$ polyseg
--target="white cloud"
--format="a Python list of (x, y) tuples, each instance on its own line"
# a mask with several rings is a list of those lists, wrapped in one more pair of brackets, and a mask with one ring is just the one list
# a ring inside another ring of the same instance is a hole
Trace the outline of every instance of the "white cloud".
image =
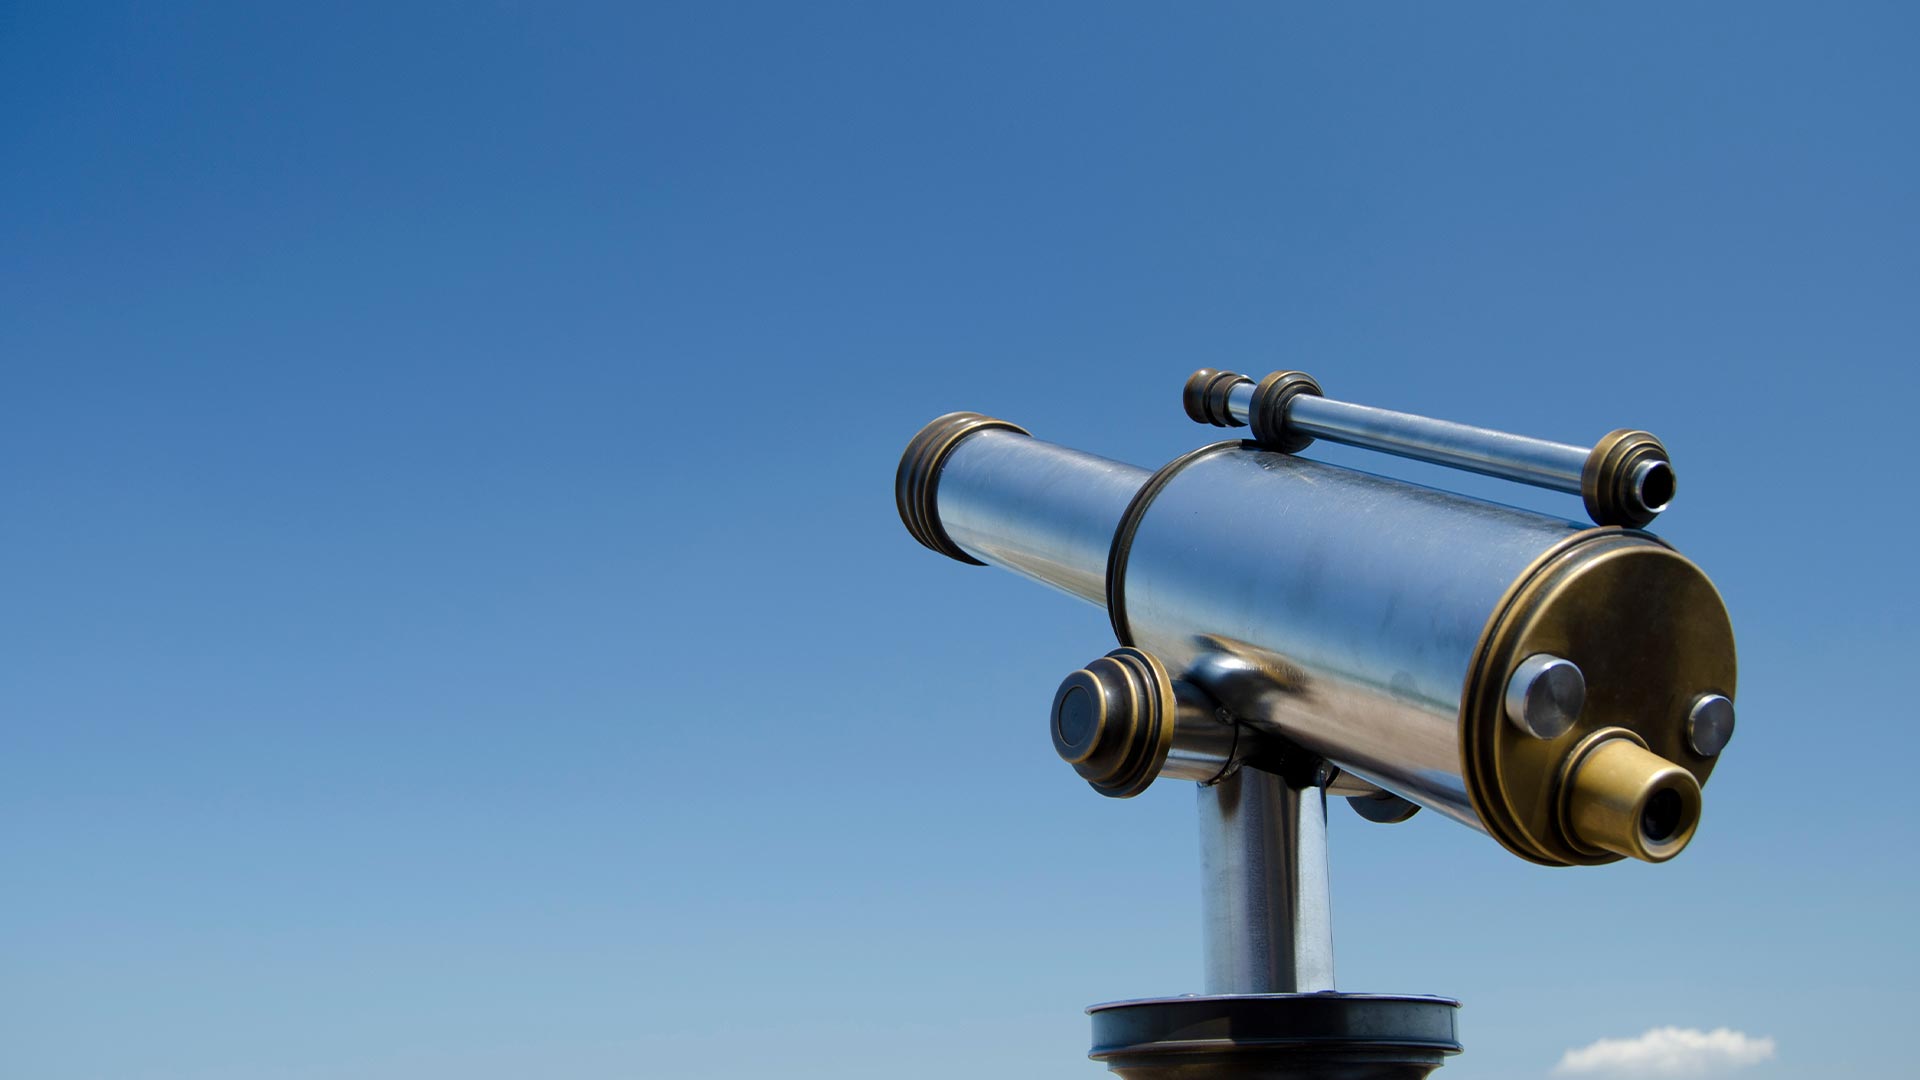
[(1776, 1042), (1770, 1037), (1757, 1038), (1723, 1027), (1709, 1032), (1668, 1026), (1652, 1029), (1635, 1038), (1602, 1039), (1584, 1047), (1567, 1050), (1553, 1071), (1560, 1075), (1619, 1075), (1673, 1077), (1703, 1076), (1748, 1066), (1773, 1058)]

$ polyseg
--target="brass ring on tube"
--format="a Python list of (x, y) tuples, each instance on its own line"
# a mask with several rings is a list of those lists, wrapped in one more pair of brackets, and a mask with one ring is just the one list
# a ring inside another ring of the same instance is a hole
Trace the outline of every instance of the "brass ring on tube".
[(1173, 459), (1150, 476), (1130, 501), (1116, 529), (1108, 557), (1105, 579), (1106, 604), (1115, 636), (1119, 644), (1130, 647), (1135, 644), (1127, 618), (1125, 603), (1125, 573), (1134, 535), (1149, 506), (1162, 489), (1184, 468), (1198, 459), (1222, 450), (1243, 448), (1258, 449), (1257, 444), (1249, 441), (1225, 441), (1201, 447)]
[(1014, 424), (977, 413), (963, 411), (946, 414), (930, 422), (912, 439), (903, 453), (896, 471), (896, 505), (904, 525), (915, 539), (930, 549), (967, 564), (986, 565), (963, 551), (947, 534), (940, 521), (936, 500), (940, 471), (945, 459), (964, 438), (980, 430), (1001, 429), (1030, 437), (1030, 432)]
[(1298, 395), (1324, 396), (1322, 387), (1310, 374), (1296, 371), (1277, 371), (1270, 374), (1260, 381), (1254, 393), (1249, 421), (1255, 441), (1264, 448), (1288, 454), (1298, 453), (1314, 442), (1314, 437), (1288, 424), (1286, 413), (1288, 403)]

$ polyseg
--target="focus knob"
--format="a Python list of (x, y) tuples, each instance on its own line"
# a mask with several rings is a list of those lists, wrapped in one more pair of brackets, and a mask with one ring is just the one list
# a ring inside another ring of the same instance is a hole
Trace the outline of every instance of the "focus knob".
[(1121, 648), (1095, 660), (1063, 679), (1053, 702), (1050, 725), (1055, 752), (1102, 795), (1128, 798), (1146, 789), (1161, 772), (1172, 744), (1179, 703), (1173, 679), (1156, 657), (1135, 648)]

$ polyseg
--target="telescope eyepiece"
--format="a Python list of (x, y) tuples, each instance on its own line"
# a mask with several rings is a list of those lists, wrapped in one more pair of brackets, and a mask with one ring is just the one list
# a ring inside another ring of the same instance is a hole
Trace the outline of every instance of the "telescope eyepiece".
[(1700, 784), (1690, 772), (1651, 752), (1642, 738), (1626, 729), (1612, 728), (1595, 732), (1571, 753), (1563, 776), (1562, 821), (1569, 839), (1584, 847), (1650, 862), (1665, 862), (1685, 848), (1698, 825), (1702, 804)]

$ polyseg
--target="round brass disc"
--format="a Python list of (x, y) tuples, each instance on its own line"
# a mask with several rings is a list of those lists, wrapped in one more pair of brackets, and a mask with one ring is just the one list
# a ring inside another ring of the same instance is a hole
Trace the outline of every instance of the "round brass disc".
[[(1581, 844), (1567, 833), (1560, 810), (1563, 764), (1582, 740), (1601, 728), (1622, 727), (1640, 736), (1652, 752), (1685, 769), (1704, 785), (1716, 760), (1693, 752), (1687, 735), (1689, 710), (1697, 694), (1735, 695), (1736, 660), (1731, 626), (1721, 597), (1697, 566), (1648, 534), (1613, 527), (1584, 531), (1545, 555), (1509, 592), (1483, 635), (1463, 696), (1461, 724), (1464, 775), (1476, 810), (1492, 836), (1520, 856), (1548, 865), (1588, 865), (1616, 861), (1620, 856)], [(1586, 677), (1586, 704), (1572, 728), (1554, 739), (1540, 739), (1523, 733), (1504, 717), (1503, 699), (1508, 677), (1522, 659), (1545, 652), (1573, 661)]]

